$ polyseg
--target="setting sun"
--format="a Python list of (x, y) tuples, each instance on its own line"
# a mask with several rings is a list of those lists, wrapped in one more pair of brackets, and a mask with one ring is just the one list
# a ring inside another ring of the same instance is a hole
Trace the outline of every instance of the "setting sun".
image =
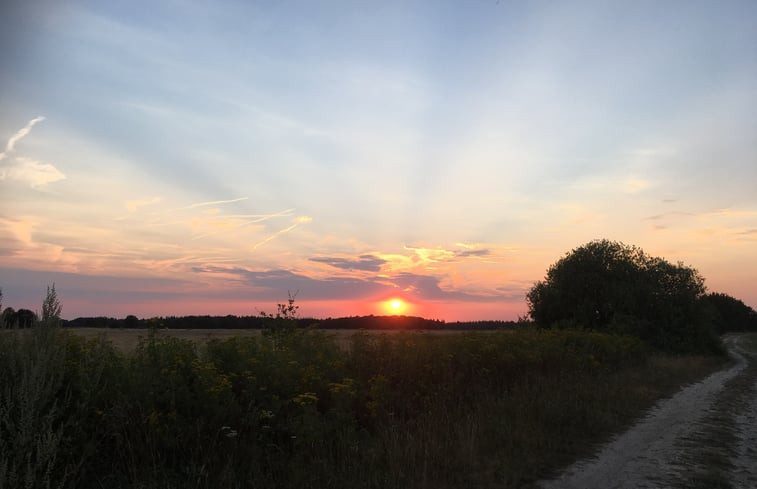
[(406, 304), (401, 300), (396, 298), (388, 300), (385, 304), (385, 307), (390, 314), (399, 314), (403, 312), (406, 308)]

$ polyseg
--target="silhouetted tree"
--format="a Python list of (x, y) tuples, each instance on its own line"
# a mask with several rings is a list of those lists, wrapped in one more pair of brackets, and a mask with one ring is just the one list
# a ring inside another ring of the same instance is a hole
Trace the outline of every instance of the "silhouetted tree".
[(659, 348), (671, 351), (694, 351), (718, 349), (720, 344), (711, 322), (707, 322), (700, 299), (705, 292), (704, 280), (696, 270), (679, 263), (674, 265), (664, 259), (650, 256), (637, 247), (607, 240), (596, 240), (574, 249), (550, 267), (544, 280), (536, 283), (527, 294), (529, 314), (540, 327), (572, 327), (593, 330), (624, 333), (638, 336)]
[(36, 313), (28, 309), (19, 309), (15, 314), (15, 326), (19, 328), (27, 328), (31, 327), (35, 325), (38, 319)]
[(719, 332), (722, 333), (733, 331), (752, 331), (757, 332), (757, 312), (742, 301), (724, 293), (711, 293), (704, 296), (703, 300), (714, 308), (717, 315), (717, 324)]
[(48, 286), (46, 296), (42, 304), (42, 316), (41, 321), (43, 325), (50, 326), (60, 326), (60, 316), (62, 309), (55, 287), (54, 283), (52, 287)]
[(7, 307), (2, 313), (0, 317), (0, 327), (7, 329), (14, 328), (16, 325), (16, 314), (15, 310), (11, 307)]

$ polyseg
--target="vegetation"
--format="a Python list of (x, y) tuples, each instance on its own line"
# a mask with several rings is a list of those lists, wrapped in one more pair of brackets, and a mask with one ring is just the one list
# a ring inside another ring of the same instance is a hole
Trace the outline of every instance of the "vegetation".
[(705, 295), (703, 299), (705, 303), (711, 307), (715, 315), (714, 320), (719, 333), (734, 332), (757, 332), (757, 312), (739, 300), (729, 295), (722, 293), (710, 293)]
[[(305, 328), (293, 296), (272, 315), (262, 314), (254, 318), (263, 335), (209, 340), (202, 349), (193, 341), (158, 335), (155, 329), (130, 352), (120, 351), (102, 337), (88, 341), (62, 328), (61, 307), (54, 285), (47, 289), (40, 320), (32, 311), (4, 309), (3, 324), (16, 330), (0, 333), (0, 488), (268, 488), (390, 488), (523, 487), (590, 452), (594, 445), (625, 426), (659, 398), (723, 365), (725, 357), (690, 355), (720, 351), (715, 331), (754, 330), (755, 311), (726, 294), (705, 294), (703, 280), (694, 269), (648, 256), (638, 248), (608, 241), (596, 241), (574, 250), (556, 263), (528, 294), (530, 314), (540, 328), (518, 323), (483, 322), (478, 327), (503, 330), (484, 334), (470, 331), (449, 335), (355, 333), (346, 349), (323, 329)], [(368, 324), (370, 330), (427, 325), (421, 318), (371, 317), (323, 320), (339, 328)], [(179, 317), (142, 320), (130, 315), (122, 322), (129, 327), (179, 325)], [(244, 324), (250, 318), (201, 318), (192, 324)]]
[[(481, 330), (512, 329), (525, 326), (526, 321), (479, 321), (449, 322), (410, 316), (378, 316), (371, 315), (320, 319), (304, 317), (298, 317), (293, 320), (297, 328), (306, 328), (315, 325), (320, 329), (347, 330), (460, 330), (466, 331)], [(271, 317), (258, 315), (254, 316), (188, 316), (178, 317), (174, 316), (140, 319), (132, 314), (123, 319), (104, 317), (82, 317), (62, 322), (64, 327), (73, 328), (138, 328), (147, 329), (155, 327), (165, 329), (267, 329), (271, 321)]]
[(290, 327), (297, 310), (293, 303), (282, 305), (275, 317), (280, 324), (262, 336), (210, 341), (202, 351), (192, 342), (153, 334), (142, 340), (134, 352), (124, 355), (102, 339), (86, 341), (56, 326), (57, 297), (50, 288), (45, 301), (52, 316), (30, 331), (9, 331), (0, 336), (0, 487), (139, 487), (143, 488), (288, 487), (439, 487), (522, 486), (584, 453), (609, 433), (617, 430), (660, 396), (716, 367), (723, 360), (691, 357), (660, 357), (633, 337), (581, 331), (524, 331), (441, 335), (402, 333), (391, 335), (356, 334), (345, 351), (324, 331)]
[(33, 311), (23, 308), (16, 311), (11, 307), (7, 307), (0, 316), (2, 322), (0, 326), (7, 329), (24, 328), (32, 327), (38, 320), (37, 316)]
[(629, 334), (640, 338), (657, 349), (674, 352), (719, 352), (723, 349), (703, 299), (705, 292), (704, 280), (696, 270), (681, 263), (674, 265), (661, 258), (649, 256), (639, 248), (607, 240), (596, 240), (573, 250), (550, 267), (544, 280), (536, 283), (527, 295), (530, 316), (541, 326), (547, 328), (578, 328), (588, 330)]

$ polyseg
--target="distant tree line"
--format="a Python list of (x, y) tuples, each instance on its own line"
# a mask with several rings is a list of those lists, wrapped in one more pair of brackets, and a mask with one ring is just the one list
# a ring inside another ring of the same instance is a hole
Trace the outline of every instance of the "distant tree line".
[[(720, 348), (718, 335), (730, 332), (757, 332), (757, 312), (739, 300), (723, 293), (706, 293), (704, 279), (698, 271), (681, 263), (673, 264), (661, 258), (649, 256), (641, 248), (607, 240), (596, 240), (572, 250), (550, 267), (544, 279), (534, 284), (526, 296), (530, 320), (449, 322), (412, 316), (358, 316), (320, 319), (296, 317), (297, 307), (291, 295), (288, 305), (278, 305), (289, 313), (286, 320), (295, 328), (386, 330), (490, 330), (523, 328), (533, 324), (544, 329), (572, 328), (633, 335), (660, 349), (668, 351), (706, 351)], [(61, 309), (54, 284), (48, 290), (42, 305), (42, 318), (29, 309), (2, 308), (2, 289), (0, 289), (0, 328), (27, 328), (39, 324), (55, 324), (65, 327), (88, 328), (235, 329), (272, 329), (281, 316), (261, 314), (253, 316), (172, 316), (143, 319), (130, 315), (122, 319), (107, 317), (82, 317), (67, 321), (60, 318)]]
[[(509, 329), (523, 326), (524, 322), (504, 321), (483, 321), (449, 322), (412, 316), (378, 316), (371, 315), (321, 319), (311, 318), (293, 318), (296, 328), (342, 329), (387, 330), (486, 330)], [(79, 328), (154, 328), (177, 329), (267, 329), (275, 318), (260, 316), (174, 316), (140, 319), (132, 314), (122, 319), (107, 317), (82, 317), (62, 322), (64, 327)]]

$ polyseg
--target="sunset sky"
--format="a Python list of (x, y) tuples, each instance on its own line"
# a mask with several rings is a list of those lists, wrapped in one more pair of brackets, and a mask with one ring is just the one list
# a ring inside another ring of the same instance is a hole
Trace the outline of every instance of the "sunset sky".
[(406, 302), (403, 313), (448, 320), (513, 319), (526, 312), (524, 293), (564, 253), (593, 239), (606, 238), (640, 246), (648, 253), (698, 268), (711, 291), (726, 292), (757, 308), (757, 3), (753, 1), (356, 1), (223, 1), (154, 0), (1, 2), (0, 23), (0, 280), (5, 306), (39, 309), (47, 284), (55, 283), (63, 305), (63, 317), (270, 313), (295, 290), (302, 315), (318, 317), (390, 313), (383, 304), (396, 297)]

